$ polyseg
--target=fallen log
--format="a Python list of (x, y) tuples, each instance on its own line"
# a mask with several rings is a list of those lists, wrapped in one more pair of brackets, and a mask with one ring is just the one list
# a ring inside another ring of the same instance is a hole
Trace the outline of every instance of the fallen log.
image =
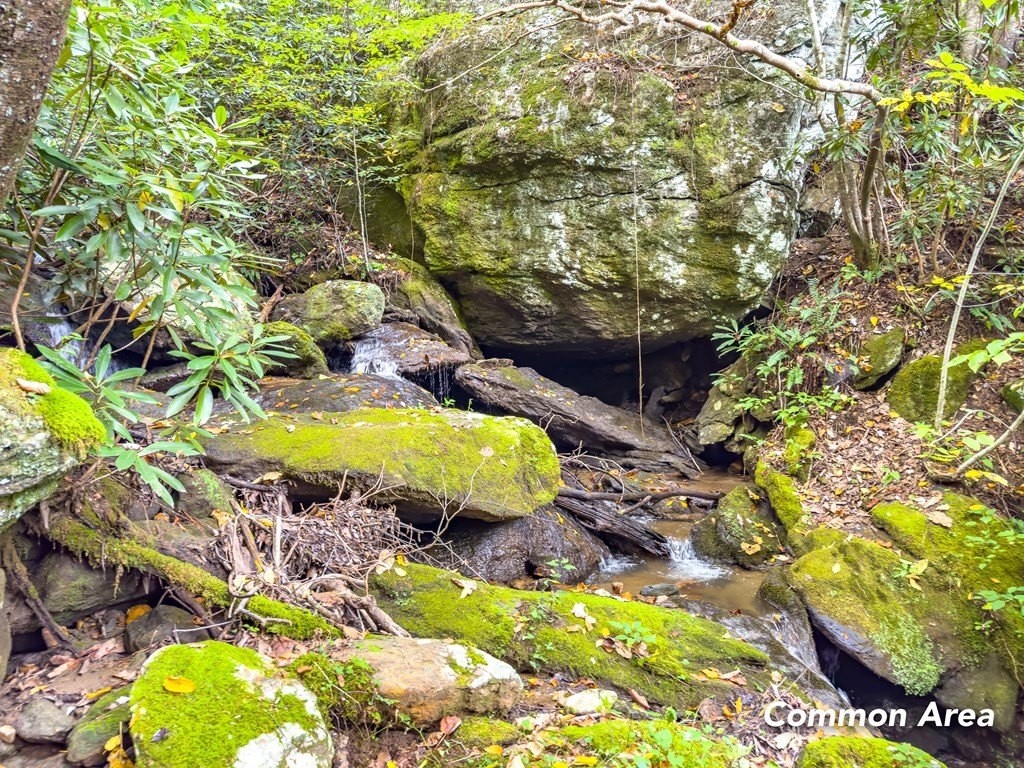
[(668, 557), (670, 553), (668, 539), (660, 533), (652, 530), (636, 519), (622, 514), (611, 501), (581, 499), (568, 494), (560, 494), (555, 499), (555, 505), (566, 512), (581, 525), (612, 544), (617, 548), (632, 554), (647, 554), (662, 558)]
[(717, 492), (710, 492), (682, 489), (676, 489), (660, 492), (642, 492), (621, 493), (611, 492), (595, 492), (572, 488), (563, 487), (558, 490), (558, 496), (586, 501), (605, 501), (634, 502), (646, 500), (650, 502), (655, 502), (670, 498), (678, 497), (698, 499), (708, 501), (716, 501), (722, 498), (724, 494)]

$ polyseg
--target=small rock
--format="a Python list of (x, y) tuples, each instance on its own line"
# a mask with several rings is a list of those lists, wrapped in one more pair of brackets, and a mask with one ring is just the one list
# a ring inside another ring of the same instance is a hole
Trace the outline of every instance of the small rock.
[(82, 719), (77, 722), (68, 737), (66, 759), (71, 763), (86, 767), (103, 765), (106, 761), (105, 745), (113, 737), (122, 732), (122, 726), (129, 722), (131, 715), (128, 703), (127, 689), (122, 689), (105, 694), (95, 702)]
[(63, 744), (74, 724), (73, 718), (51, 701), (41, 698), (36, 698), (27, 705), (16, 720), (15, 727), (17, 734), (22, 740), (32, 743), (41, 743)]
[[(0, 741), (0, 761), (1, 761), (18, 751), (18, 747), (14, 744)], [(4, 765), (1, 762), (0, 765)]]
[(862, 390), (871, 388), (900, 364), (903, 356), (906, 338), (906, 332), (901, 328), (896, 328), (886, 333), (873, 337), (864, 343), (860, 350), (859, 357), (863, 358), (865, 363), (862, 370), (855, 375), (852, 385), (855, 389)]
[(4, 768), (65, 768), (69, 765), (60, 752), (56, 751), (54, 747), (37, 745), (23, 748), (5, 760), (3, 764)]
[(160, 644), (169, 639), (179, 643), (191, 643), (210, 639), (208, 631), (195, 625), (192, 614), (174, 606), (160, 605), (142, 617), (128, 623), (125, 629), (125, 648), (130, 653), (147, 649)]
[(9, 724), (0, 725), (0, 743), (9, 744), (13, 744), (17, 734), (15, 728)]
[(675, 585), (667, 583), (661, 583), (643, 586), (639, 591), (639, 595), (647, 597), (666, 597), (675, 595), (679, 593), (679, 589)]
[(602, 689), (593, 689), (580, 692), (566, 697), (562, 702), (563, 707), (572, 714), (581, 715), (604, 713), (611, 712), (618, 699), (617, 695), (614, 691)]

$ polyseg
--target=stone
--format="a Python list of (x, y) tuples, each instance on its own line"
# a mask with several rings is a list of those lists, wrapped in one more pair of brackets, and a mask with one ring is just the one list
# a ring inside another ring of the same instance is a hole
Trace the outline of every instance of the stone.
[(639, 591), (640, 595), (646, 597), (667, 597), (679, 594), (679, 589), (676, 585), (667, 583), (658, 583), (643, 586)]
[(691, 456), (684, 457), (662, 424), (641, 421), (639, 416), (607, 404), (593, 397), (585, 396), (542, 376), (532, 369), (497, 364), (498, 360), (461, 366), (456, 372), (456, 380), (475, 400), (506, 413), (524, 417), (543, 426), (556, 444), (567, 450), (584, 449), (593, 452), (628, 456), (693, 476), (697, 471)]
[(601, 560), (610, 554), (608, 547), (600, 540), (554, 508), (546, 505), (530, 516), (503, 523), (489, 524), (470, 522), (450, 526), (444, 537), (446, 545), (456, 557), (452, 569), (493, 582), (508, 583), (518, 579), (549, 577), (564, 583), (576, 583), (582, 581), (599, 567)]
[(560, 468), (554, 448), (542, 429), (522, 419), (496, 417), (447, 409), (440, 410), (367, 408), (345, 413), (301, 414), (273, 417), (238, 432), (225, 432), (206, 439), (207, 463), (253, 479), (273, 470), (296, 483), (295, 494), (318, 498), (333, 498), (340, 483), (383, 487), (377, 500), (395, 500), (400, 511), (432, 517), (454, 514), (493, 522), (527, 516), (554, 499), (560, 480)]
[(4, 768), (66, 768), (70, 765), (65, 759), (63, 755), (52, 746), (30, 745), (19, 750), (11, 756), (5, 759), (3, 764)]
[(214, 641), (190, 645), (173, 645), (162, 648), (147, 660), (130, 693), (131, 720), (130, 733), (136, 749), (137, 768), (190, 768), (201, 765), (258, 768), (330, 768), (333, 756), (331, 737), (314, 695), (299, 681), (274, 668), (272, 662), (253, 651)]
[(37, 696), (28, 703), (18, 716), (14, 724), (18, 737), (27, 742), (41, 744), (63, 744), (74, 724), (74, 719), (61, 708), (49, 700)]
[(295, 356), (295, 359), (285, 359), (270, 366), (269, 372), (289, 375), (302, 379), (309, 379), (328, 374), (328, 364), (324, 352), (315, 342), (308, 332), (287, 322), (279, 321), (267, 324), (264, 329), (264, 336), (286, 336), (286, 339), (278, 343), (283, 350)]
[(698, 522), (691, 531), (691, 538), (695, 551), (703, 557), (736, 564), (746, 568), (762, 567), (784, 551), (777, 523), (767, 506), (756, 503), (747, 487), (737, 487), (720, 500), (715, 510)]
[(719, 373), (694, 423), (697, 443), (705, 447), (721, 445), (732, 452), (741, 453), (753, 442), (748, 438), (757, 433), (757, 422), (772, 422), (772, 413), (766, 409), (759, 409), (748, 413), (740, 403), (753, 393), (757, 382), (756, 361), (747, 357), (742, 357)]
[[(0, 684), (1, 686), (7, 674), (8, 664), (12, 646), (11, 626), (5, 607), (6, 583), (6, 575), (3, 569), (0, 567)], [(0, 735), (0, 740), (2, 740), (2, 735)]]
[(16, 731), (12, 725), (4, 724), (0, 726), (0, 743), (7, 744), (13, 744), (17, 736)]
[(367, 663), (373, 669), (380, 696), (393, 701), (398, 712), (411, 719), (416, 726), (428, 726), (438, 723), (444, 716), (463, 713), (503, 715), (509, 712), (522, 700), (523, 680), (510, 665), (474, 648), (442, 640), (371, 636), (331, 655), (344, 661), (357, 658)]
[[(415, 230), (419, 231), (426, 267), (456, 296), (471, 331), (484, 348), (570, 353), (613, 360), (635, 352), (638, 298), (645, 349), (708, 335), (727, 318), (739, 319), (758, 305), (786, 257), (797, 227), (797, 205), (804, 163), (788, 161), (806, 138), (801, 127), (810, 112), (780, 72), (760, 66), (756, 73), (718, 72), (704, 64), (716, 41), (693, 40), (685, 46), (671, 45), (676, 31), (649, 25), (621, 42), (627, 48), (654, 49), (670, 59), (665, 71), (692, 71), (697, 78), (679, 99), (679, 86), (653, 67), (620, 72), (585, 63), (602, 55), (604, 42), (588, 26), (566, 19), (553, 8), (474, 25), (471, 32), (431, 47), (411, 69), (425, 93), (397, 111), (391, 124), (404, 141), (410, 172), (399, 185)], [(802, 2), (782, 2), (759, 21), (758, 37), (795, 56), (810, 56), (810, 36)], [(834, 24), (838, 3), (828, 3), (818, 12), (826, 36)], [(463, 0), (455, 5), (476, 15), (482, 4)]]
[(208, 520), (214, 517), (215, 513), (224, 514), (232, 514), (233, 490), (223, 482), (216, 474), (205, 468), (193, 468), (176, 476), (179, 482), (184, 486), (185, 490), (177, 494), (175, 510), (178, 514), (197, 520)]
[(122, 688), (108, 693), (99, 698), (76, 724), (68, 736), (66, 758), (69, 763), (89, 768), (93, 766), (103, 766), (106, 762), (106, 753), (105, 746), (110, 739), (127, 730), (127, 725), (131, 717), (129, 702), (128, 689)]
[(165, 393), (173, 387), (187, 379), (192, 372), (185, 361), (173, 364), (154, 368), (143, 375), (139, 382), (142, 387), (156, 392)]
[[(900, 417), (915, 422), (930, 422), (934, 419), (938, 403), (938, 392), (943, 358), (938, 355), (926, 355), (903, 366), (892, 379), (886, 397), (888, 404)], [(943, 415), (944, 419), (951, 418), (966, 401), (977, 375), (965, 364), (949, 367), (946, 401)], [(954, 349), (952, 359), (962, 354), (967, 354), (985, 346), (984, 342), (971, 342)]]
[(253, 398), (267, 411), (298, 413), (323, 412), (345, 412), (365, 408), (428, 408), (439, 405), (431, 393), (415, 384), (398, 377), (389, 377), (367, 373), (340, 374), (333, 373), (328, 376), (307, 381), (288, 378), (268, 377), (260, 381), (260, 393)]
[(147, 612), (145, 615), (127, 623), (125, 629), (125, 645), (127, 652), (132, 653), (148, 649), (168, 641), (187, 644), (210, 639), (209, 631), (196, 625), (193, 615), (177, 607), (165, 605), (160, 605)]
[(65, 552), (53, 551), (45, 557), (33, 578), (43, 603), (59, 624), (68, 625), (98, 609), (137, 599), (145, 594), (141, 577), (135, 572), (118, 573), (115, 567), (104, 569), (94, 568)]
[(58, 482), (106, 437), (106, 431), (86, 401), (61, 387), (30, 356), (11, 348), (0, 348), (0, 531), (6, 528), (26, 511), (55, 491)]
[(395, 271), (399, 278), (388, 296), (388, 306), (410, 313), (417, 318), (419, 326), (440, 337), (451, 347), (475, 358), (483, 356), (466, 328), (457, 304), (445, 289), (423, 265), (406, 258), (393, 258), (389, 264)]
[(1012, 408), (1015, 412), (1019, 413), (1024, 410), (1024, 378), (1006, 385), (1000, 390), (1000, 395), (1004, 402)]
[(903, 328), (895, 328), (887, 332), (872, 337), (861, 346), (858, 357), (861, 361), (858, 373), (854, 376), (852, 384), (854, 389), (863, 390), (870, 389), (899, 366), (904, 353), (906, 334)]
[(375, 353), (396, 364), (397, 372), (403, 376), (420, 376), (441, 371), (451, 371), (473, 360), (469, 354), (450, 346), (438, 336), (408, 323), (392, 321), (362, 335), (356, 345), (370, 345)]
[(384, 294), (377, 285), (349, 280), (330, 280), (310, 288), (303, 293), (287, 296), (277, 304), (272, 314), (274, 321), (285, 321), (306, 331), (316, 344), (330, 346), (347, 341), (380, 326), (385, 306)]
[[(908, 744), (899, 744), (878, 738), (867, 738), (851, 736), (830, 736), (808, 743), (797, 763), (797, 768), (872, 768), (897, 764), (919, 766), (919, 768), (945, 768), (945, 765), (928, 754)], [(898, 747), (900, 759), (896, 762), (894, 752)]]
[(603, 689), (590, 689), (573, 694), (564, 698), (561, 703), (564, 709), (573, 714), (580, 715), (607, 714), (611, 712), (618, 700), (618, 696), (614, 691)]

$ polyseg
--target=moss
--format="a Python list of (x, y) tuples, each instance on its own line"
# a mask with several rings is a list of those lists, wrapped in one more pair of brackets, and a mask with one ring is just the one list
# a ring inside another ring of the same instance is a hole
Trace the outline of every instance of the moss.
[(727, 494), (718, 502), (717, 509), (694, 526), (691, 536), (696, 551), (703, 556), (734, 563), (747, 568), (760, 567), (783, 549), (770, 515), (761, 512), (750, 496), (750, 491), (744, 487), (738, 487)]
[(279, 303), (274, 313), (275, 320), (285, 321), (293, 324), (306, 331), (315, 343), (327, 345), (332, 345), (347, 341), (380, 325), (385, 305), (384, 295), (378, 286), (368, 283), (346, 280), (331, 280), (312, 287), (302, 294), (288, 296)]
[(813, 455), (813, 451), (816, 441), (816, 434), (810, 428), (794, 426), (787, 428), (785, 435), (785, 445), (784, 456), (787, 474), (801, 482), (807, 482)]
[(491, 718), (476, 716), (471, 716), (463, 719), (462, 723), (454, 737), (469, 749), (482, 749), (492, 745), (506, 746), (517, 741), (523, 734), (514, 724)]
[[(120, 688), (104, 695), (95, 701), (82, 719), (77, 722), (69, 735), (67, 758), (69, 762), (77, 764), (82, 763), (89, 765), (95, 764), (95, 759), (103, 756), (105, 744), (112, 738), (121, 733), (129, 721), (131, 714), (127, 696), (130, 692), (130, 688)], [(122, 698), (126, 699), (124, 703), (116, 703)]]
[[(138, 541), (101, 533), (78, 522), (65, 518), (59, 518), (52, 522), (48, 536), (74, 553), (87, 558), (92, 562), (131, 568), (153, 574), (215, 605), (225, 608), (232, 607), (236, 602), (230, 593), (227, 584), (194, 565), (163, 554)], [(258, 595), (247, 601), (247, 610), (267, 621), (266, 631), (300, 639), (307, 639), (321, 635), (336, 635), (338, 630), (320, 617), (306, 610)]]
[(295, 359), (289, 359), (270, 367), (270, 372), (283, 371), (300, 378), (314, 378), (319, 375), (325, 375), (329, 372), (326, 357), (323, 351), (314, 341), (311, 335), (302, 329), (287, 322), (279, 321), (267, 324), (264, 333), (268, 336), (285, 336), (290, 338), (280, 344), (286, 351), (296, 356)]
[[(907, 420), (918, 422), (932, 422), (938, 405), (938, 390), (942, 365), (941, 356), (929, 355), (918, 359), (904, 366), (893, 379), (887, 395), (887, 401), (894, 411)], [(946, 401), (943, 418), (951, 418), (967, 400), (970, 388), (977, 376), (965, 363), (949, 369)], [(954, 357), (972, 352), (984, 347), (984, 342), (973, 342), (959, 346), (954, 353)]]
[[(150, 658), (132, 689), (130, 697), (132, 716), (131, 732), (137, 751), (137, 765), (141, 768), (198, 768), (234, 765), (240, 749), (264, 734), (272, 734), (286, 724), (295, 726), (312, 735), (312, 741), (327, 741), (328, 737), (318, 713), (309, 711), (308, 693), (298, 686), (283, 681), (255, 651), (209, 640), (201, 644), (168, 646)], [(167, 678), (184, 678), (194, 683), (194, 691), (187, 693), (171, 692), (164, 686)]]
[[(524, 592), (479, 583), (472, 593), (461, 599), (461, 588), (452, 583), (455, 573), (410, 564), (402, 578), (391, 572), (373, 578), (372, 588), (382, 608), (418, 637), (452, 637), (505, 660), (521, 670), (536, 667), (552, 671), (565, 671), (626, 689), (642, 690), (653, 701), (681, 707), (695, 707), (704, 697), (731, 693), (729, 686), (707, 678), (699, 672), (704, 668), (741, 669), (755, 685), (766, 677), (767, 656), (747, 644), (727, 637), (722, 626), (680, 611), (670, 611), (644, 603), (621, 601), (589, 594)], [(594, 646), (602, 629), (609, 630), (613, 622), (638, 622), (657, 636), (648, 659), (627, 659)], [(592, 631), (576, 631), (586, 624), (572, 612), (578, 602), (597, 623)]]
[(1015, 411), (1019, 413), (1024, 410), (1024, 379), (1004, 385), (1000, 393), (1002, 400)]
[(899, 744), (882, 739), (845, 736), (833, 736), (815, 741), (807, 745), (797, 764), (797, 768), (945, 768), (944, 764), (922, 751), (908, 744)]
[(654, 756), (653, 764), (660, 764), (671, 756), (671, 765), (698, 765), (704, 768), (727, 768), (736, 765), (748, 750), (726, 736), (714, 741), (696, 728), (663, 721), (606, 720), (592, 725), (564, 727), (544, 734), (543, 738), (550, 746), (575, 754), (581, 749), (599, 758), (612, 759), (624, 754)]
[(906, 337), (905, 331), (901, 328), (896, 328), (881, 335), (874, 336), (863, 344), (858, 355), (862, 362), (859, 371), (853, 381), (853, 387), (857, 389), (869, 389), (874, 386), (885, 376), (897, 367), (902, 359)]
[(544, 431), (524, 419), (491, 417), (472, 413), (397, 408), (393, 409), (363, 409), (349, 413), (325, 414), (323, 421), (304, 415), (271, 418), (245, 433), (215, 435), (207, 444), (209, 455), (220, 464), (238, 465), (248, 462), (280, 469), (288, 478), (333, 489), (339, 481), (381, 481), (398, 498), (421, 504), (429, 510), (444, 504), (456, 509), (462, 503), (462, 514), (487, 519), (525, 516), (554, 499), (561, 476), (556, 452)]
[(357, 658), (342, 662), (337, 661), (322, 653), (312, 652), (300, 656), (288, 668), (316, 697), (320, 709), (326, 720), (354, 724), (377, 724), (394, 716), (391, 707), (380, 695), (374, 671), (368, 663)]
[(804, 539), (808, 532), (809, 522), (793, 478), (785, 474), (772, 469), (763, 461), (758, 463), (755, 473), (756, 484), (766, 493), (772, 509), (786, 531), (788, 544), (799, 554), (809, 550), (808, 544)]

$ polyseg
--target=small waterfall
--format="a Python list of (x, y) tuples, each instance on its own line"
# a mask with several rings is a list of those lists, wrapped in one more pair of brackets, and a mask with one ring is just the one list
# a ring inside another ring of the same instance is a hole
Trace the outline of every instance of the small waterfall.
[(723, 577), (728, 573), (728, 569), (701, 559), (695, 551), (690, 538), (680, 539), (670, 537), (668, 541), (669, 545), (669, 552), (670, 574), (677, 578), (695, 581), (709, 581)]
[(362, 374), (373, 374), (390, 378), (400, 378), (398, 361), (390, 357), (385, 346), (379, 340), (363, 338), (355, 342), (353, 346), (353, 353), (349, 373)]
[(65, 342), (68, 336), (72, 334), (75, 328), (63, 315), (48, 313), (46, 325), (50, 341), (49, 346), (57, 351), (67, 360), (77, 363), (82, 352), (82, 342), (78, 340), (69, 340)]

